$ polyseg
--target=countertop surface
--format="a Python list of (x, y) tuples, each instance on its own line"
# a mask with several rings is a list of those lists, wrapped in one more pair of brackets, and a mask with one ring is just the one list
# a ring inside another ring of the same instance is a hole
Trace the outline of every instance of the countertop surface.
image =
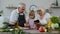
[(23, 30), (24, 32), (31, 33), (59, 33), (59, 31), (55, 31), (47, 32), (39, 32), (39, 30)]
[[(58, 31), (46, 32), (40, 32), (37, 30), (22, 30), (26, 33), (24, 34), (59, 34), (59, 32)], [(13, 34), (10, 32), (0, 32), (0, 34)]]

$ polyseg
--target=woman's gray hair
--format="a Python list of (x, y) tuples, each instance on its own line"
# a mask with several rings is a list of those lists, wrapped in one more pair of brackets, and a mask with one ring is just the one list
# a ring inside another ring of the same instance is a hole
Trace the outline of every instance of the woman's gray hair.
[(45, 10), (41, 8), (39, 8), (36, 10), (41, 10), (44, 15), (45, 11)]
[(44, 14), (45, 12), (45, 10), (41, 8), (42, 13)]

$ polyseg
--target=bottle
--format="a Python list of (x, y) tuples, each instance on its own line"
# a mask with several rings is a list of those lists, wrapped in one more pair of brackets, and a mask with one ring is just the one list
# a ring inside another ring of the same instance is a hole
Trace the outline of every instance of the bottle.
[(56, 6), (58, 6), (58, 0), (56, 0)]
[(18, 28), (18, 23), (15, 23), (15, 28)]

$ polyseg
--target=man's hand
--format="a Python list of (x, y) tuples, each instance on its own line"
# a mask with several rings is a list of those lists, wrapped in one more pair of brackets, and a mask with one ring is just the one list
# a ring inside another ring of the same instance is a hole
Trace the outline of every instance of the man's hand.
[(19, 26), (18, 27), (19, 29), (23, 29), (23, 27)]

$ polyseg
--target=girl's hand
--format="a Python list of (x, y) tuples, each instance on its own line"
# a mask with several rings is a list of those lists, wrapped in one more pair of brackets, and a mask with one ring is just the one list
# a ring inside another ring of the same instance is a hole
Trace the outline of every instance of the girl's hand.
[(29, 26), (29, 23), (25, 23), (24, 26)]

